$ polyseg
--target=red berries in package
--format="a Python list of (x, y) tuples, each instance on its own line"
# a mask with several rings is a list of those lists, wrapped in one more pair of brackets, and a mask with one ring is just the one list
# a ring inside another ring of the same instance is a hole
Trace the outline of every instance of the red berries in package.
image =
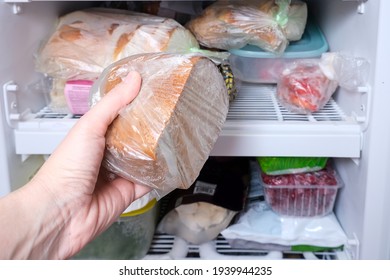
[(342, 186), (342, 182), (336, 172), (332, 167), (329, 166), (319, 171), (296, 174), (291, 174), (272, 176), (262, 173), (261, 178), (264, 186), (265, 198), (272, 210), (281, 215), (301, 217), (311, 217), (324, 216), (332, 212), (334, 205), (338, 189)]

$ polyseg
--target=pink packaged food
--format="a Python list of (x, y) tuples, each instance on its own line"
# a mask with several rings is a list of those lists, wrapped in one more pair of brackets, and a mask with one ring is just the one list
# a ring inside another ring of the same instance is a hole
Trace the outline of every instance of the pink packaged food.
[(313, 217), (324, 216), (332, 212), (338, 190), (342, 186), (342, 182), (334, 169), (329, 166), (319, 171), (296, 174), (292, 174), (272, 176), (261, 173), (262, 185), (264, 186), (265, 198), (273, 211), (281, 215), (301, 217)]
[(70, 80), (66, 82), (64, 92), (68, 107), (72, 114), (81, 115), (85, 114), (89, 109), (89, 102), (90, 90), (94, 82), (90, 80)]

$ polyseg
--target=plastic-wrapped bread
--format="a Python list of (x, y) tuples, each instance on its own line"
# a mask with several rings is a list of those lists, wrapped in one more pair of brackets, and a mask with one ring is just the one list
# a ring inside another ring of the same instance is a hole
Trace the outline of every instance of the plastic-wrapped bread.
[(72, 12), (60, 18), (55, 30), (39, 52), (37, 59), (37, 69), (41, 72), (56, 78), (67, 79), (96, 79), (105, 68), (112, 63), (130, 55), (141, 53), (168, 51), (187, 52), (192, 48), (199, 48), (199, 44), (190, 32), (175, 20), (141, 13), (122, 10), (98, 8), (94, 8)]
[(165, 192), (177, 188), (186, 189), (194, 182), (208, 157), (218, 137), (226, 118), (229, 105), (229, 100), (224, 80), (217, 67), (210, 59), (199, 55), (186, 54), (150, 53), (131, 56), (115, 63), (106, 69), (92, 88), (92, 105), (124, 78), (128, 72), (134, 70), (139, 72), (142, 77), (142, 85), (139, 95), (125, 108), (121, 112), (108, 129), (106, 136), (106, 151), (103, 164), (108, 170), (120, 176), (130, 180)]
[(277, 54), (282, 54), (285, 50), (290, 40), (299, 40), (304, 32), (307, 18), (307, 8), (305, 3), (301, 1), (279, 0), (248, 0), (244, 1), (219, 1), (207, 7), (202, 14), (196, 17), (189, 22), (186, 27), (190, 29), (200, 43), (200, 44), (210, 48), (216, 48), (225, 50), (241, 48), (248, 44), (254, 45), (264, 50)]

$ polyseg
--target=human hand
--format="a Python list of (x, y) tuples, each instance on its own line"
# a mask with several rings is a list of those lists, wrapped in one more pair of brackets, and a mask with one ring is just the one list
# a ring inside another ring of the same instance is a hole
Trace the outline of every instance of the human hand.
[(105, 146), (105, 134), (109, 125), (115, 118), (120, 110), (134, 99), (140, 90), (141, 78), (137, 72), (131, 72), (126, 79), (112, 90), (76, 123), (64, 140), (48, 159), (36, 175), (25, 188), (21, 188), (16, 195), (23, 201), (29, 202), (29, 216), (34, 212), (33, 222), (39, 224), (34, 226), (28, 237), (35, 242), (29, 245), (30, 249), (13, 255), (17, 258), (35, 258), (62, 259), (71, 257), (96, 236), (109, 227), (129, 205), (133, 201), (150, 191), (150, 188), (135, 184), (119, 177), (108, 182), (101, 167)]

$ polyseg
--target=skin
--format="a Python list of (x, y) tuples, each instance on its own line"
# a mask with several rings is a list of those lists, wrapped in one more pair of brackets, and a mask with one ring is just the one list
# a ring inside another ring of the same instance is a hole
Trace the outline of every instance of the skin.
[(0, 259), (67, 259), (79, 252), (85, 245), (110, 226), (133, 201), (149, 192), (150, 188), (135, 184), (119, 177), (109, 180), (106, 171), (101, 167), (105, 146), (105, 135), (108, 127), (118, 114), (120, 110), (134, 99), (140, 90), (141, 78), (137, 72), (131, 72), (124, 80), (105, 96), (79, 120), (31, 181), (24, 186), (0, 199)]

